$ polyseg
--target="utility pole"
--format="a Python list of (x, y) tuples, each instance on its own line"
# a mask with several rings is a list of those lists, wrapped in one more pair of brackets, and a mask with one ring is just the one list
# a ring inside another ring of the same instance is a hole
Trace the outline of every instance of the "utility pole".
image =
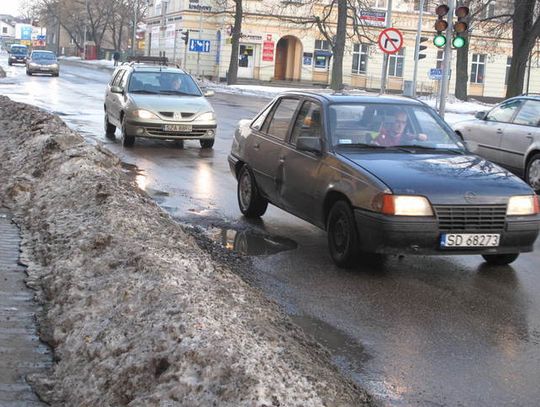
[(443, 63), (443, 74), (441, 80), (441, 87), (439, 109), (439, 116), (444, 119), (446, 101), (448, 93), (452, 55), (452, 46), (453, 18), (455, 7), (455, 0), (449, 0), (448, 5), (448, 26), (446, 30), (446, 36), (447, 40), (445, 46), (444, 56)]
[(422, 29), (422, 25), (423, 15), (425, 0), (420, 0), (420, 6), (418, 24), (417, 28), (415, 48), (414, 59), (413, 84), (413, 97), (416, 97), (417, 77), (419, 57), (420, 47), (420, 40)]
[[(384, 94), (386, 90), (386, 86), (388, 67), (389, 55), (385, 52), (383, 58), (383, 63), (381, 79), (381, 83), (380, 94)], [(386, 16), (386, 28), (390, 28), (392, 25), (392, 0), (388, 0)]]

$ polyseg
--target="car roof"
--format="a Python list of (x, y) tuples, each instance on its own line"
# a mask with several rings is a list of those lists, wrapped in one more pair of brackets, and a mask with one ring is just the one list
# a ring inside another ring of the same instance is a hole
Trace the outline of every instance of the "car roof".
[(518, 96), (505, 100), (505, 102), (508, 100), (520, 99), (535, 100), (540, 100), (540, 94), (524, 94), (519, 96)]
[(33, 50), (32, 53), (33, 54), (35, 53), (54, 54), (54, 52), (46, 50)]
[(323, 102), (330, 104), (341, 103), (373, 103), (396, 104), (405, 104), (424, 105), (424, 103), (418, 100), (412, 98), (401, 96), (379, 95), (360, 93), (357, 90), (336, 92), (331, 90), (303, 90), (299, 91), (291, 90), (282, 93), (278, 96), (292, 95), (304, 97), (307, 96), (316, 98)]
[(137, 63), (132, 63), (128, 65), (136, 72), (159, 72), (178, 73), (187, 74), (184, 70), (180, 68), (167, 66), (163, 65), (145, 64)]

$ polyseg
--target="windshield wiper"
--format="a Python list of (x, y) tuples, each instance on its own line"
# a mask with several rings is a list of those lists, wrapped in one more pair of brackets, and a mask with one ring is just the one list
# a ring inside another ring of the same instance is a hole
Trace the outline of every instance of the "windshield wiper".
[(398, 149), (403, 150), (410, 151), (411, 149), (418, 150), (428, 150), (440, 152), (455, 153), (453, 154), (463, 155), (464, 151), (460, 149), (447, 148), (443, 148), (434, 146), (427, 146), (414, 144), (412, 145), (400, 145), (392, 146)]
[(130, 93), (134, 93), (149, 94), (158, 94), (160, 93), (156, 91), (146, 90), (141, 89), (139, 90), (134, 90), (130, 91)]
[(375, 144), (363, 143), (344, 143), (342, 144), (337, 144), (336, 147), (357, 147), (371, 149), (387, 149), (388, 147)]
[(196, 94), (179, 91), (169, 90), (171, 91), (163, 91), (159, 92), (162, 94), (173, 95), (178, 95), (195, 96), (201, 96)]

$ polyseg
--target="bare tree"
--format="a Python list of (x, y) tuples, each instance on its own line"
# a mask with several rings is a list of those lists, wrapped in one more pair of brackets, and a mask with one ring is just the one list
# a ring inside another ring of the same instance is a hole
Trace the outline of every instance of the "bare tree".
[(227, 78), (227, 84), (229, 85), (237, 83), (238, 69), (238, 62), (239, 44), (242, 33), (243, 5), (241, 0), (233, 0), (234, 6), (234, 21), (231, 34), (232, 38), (231, 45), (231, 54)]

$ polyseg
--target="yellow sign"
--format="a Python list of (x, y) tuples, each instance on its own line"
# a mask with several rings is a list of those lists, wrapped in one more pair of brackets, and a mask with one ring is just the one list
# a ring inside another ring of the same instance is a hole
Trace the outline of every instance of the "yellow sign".
[(32, 45), (32, 41), (30, 40), (22, 40), (19, 42), (23, 45), (30, 46)]
[(141, 49), (139, 50), (145, 49), (145, 40), (139, 40), (138, 43), (138, 49)]

